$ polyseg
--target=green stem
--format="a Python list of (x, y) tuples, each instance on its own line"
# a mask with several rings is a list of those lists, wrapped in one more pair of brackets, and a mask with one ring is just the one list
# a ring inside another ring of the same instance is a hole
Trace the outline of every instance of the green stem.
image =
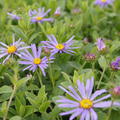
[(86, 64), (88, 62), (85, 61), (82, 66), (81, 68), (83, 68)]
[(95, 61), (93, 61), (92, 66), (92, 70), (94, 73), (95, 69)]
[(105, 70), (104, 68), (102, 74), (98, 83), (97, 89), (99, 89), (99, 87), (103, 78), (105, 71)]
[(85, 61), (82, 66), (81, 65), (80, 71), (83, 69), (87, 62)]
[(12, 102), (12, 100), (16, 92), (16, 86), (14, 86), (12, 93), (8, 102), (7, 108), (5, 114), (3, 118), (3, 120), (7, 120), (7, 117), (10, 106)]
[(112, 80), (113, 79), (115, 74), (113, 73), (115, 72), (111, 72), (110, 78), (110, 82), (111, 81), (115, 82)]
[(106, 119), (107, 120), (109, 120), (111, 115), (113, 102), (115, 100), (112, 99), (111, 107), (109, 108), (108, 115)]
[(40, 72), (38, 68), (37, 73), (37, 74), (39, 81), (40, 85), (43, 86), (42, 79), (41, 78), (42, 74), (41, 76), (41, 70)]

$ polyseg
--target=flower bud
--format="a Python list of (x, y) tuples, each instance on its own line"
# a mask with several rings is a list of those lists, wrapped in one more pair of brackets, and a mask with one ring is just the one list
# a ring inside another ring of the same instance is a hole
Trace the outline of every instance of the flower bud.
[(104, 39), (98, 38), (96, 43), (98, 51), (103, 52), (106, 50), (106, 46), (103, 40)]
[(59, 6), (54, 13), (54, 16), (61, 16), (61, 11)]
[(110, 66), (112, 70), (120, 70), (120, 57), (118, 57), (115, 61), (111, 62)]
[(120, 96), (120, 86), (118, 86), (114, 88), (113, 89), (112, 91), (113, 95), (118, 96)]
[(88, 53), (86, 54), (85, 54), (84, 58), (86, 59), (84, 60), (91, 61), (92, 61), (96, 59), (96, 55), (95, 54)]

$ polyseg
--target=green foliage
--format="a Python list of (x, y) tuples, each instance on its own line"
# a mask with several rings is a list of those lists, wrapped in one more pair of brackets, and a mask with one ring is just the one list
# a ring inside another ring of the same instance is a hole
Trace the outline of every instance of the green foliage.
[[(38, 47), (43, 45), (39, 42), (48, 40), (49, 39), (45, 36), (49, 34), (54, 34), (57, 39), (59, 43), (63, 43), (67, 41), (71, 36), (75, 35), (74, 42), (75, 42), (73, 46), (78, 48), (74, 50), (76, 54), (72, 55), (69, 55), (65, 53), (55, 55), (54, 63), (48, 65), (48, 69), (45, 70), (46, 76), (44, 77), (40, 74), (35, 72), (25, 71), (21, 70), (25, 67), (17, 63), (21, 59), (13, 55), (5, 64), (1, 64), (5, 58), (1, 58), (1, 51), (0, 54), (0, 119), (4, 119), (3, 118), (8, 110), (7, 119), (10, 120), (68, 120), (68, 117), (61, 117), (59, 114), (63, 109), (57, 107), (56, 101), (60, 95), (61, 97), (65, 93), (57, 87), (61, 85), (66, 88), (70, 85), (77, 87), (77, 79), (86, 84), (86, 80), (94, 76), (95, 82), (94, 91), (100, 88), (102, 89), (107, 88), (111, 92), (112, 88), (119, 85), (120, 71), (114, 71), (111, 68), (110, 63), (116, 59), (120, 54), (120, 13), (120, 1), (116, 0), (113, 4), (107, 7), (103, 8), (93, 4), (95, 0), (0, 0), (0, 42), (3, 42), (7, 44), (12, 44), (12, 35), (14, 34), (17, 41), (20, 37), (27, 46), (35, 43)], [(51, 11), (46, 18), (54, 18), (54, 22), (48, 22), (38, 23), (32, 24), (29, 17), (28, 13), (30, 9), (35, 10), (41, 7), (45, 7), (45, 10), (51, 9)], [(103, 53), (97, 50), (96, 41), (99, 37), (103, 38), (107, 47)], [(106, 120), (108, 113), (108, 109), (103, 111), (97, 108), (98, 120)], [(110, 120), (119, 120), (120, 113), (119, 109), (117, 110), (112, 110)], [(11, 11), (22, 18), (19, 20), (13, 20), (6, 14)], [(92, 61), (86, 60), (84, 56), (87, 53), (91, 53), (95, 54), (96, 58)], [(57, 7), (61, 7), (61, 16), (54, 16), (54, 13)], [(42, 48), (42, 56), (49, 56), (47, 55)], [(68, 98), (72, 99), (69, 95), (65, 94)], [(11, 99), (10, 105), (8, 109), (8, 104)], [(39, 84), (41, 79), (43, 85)], [(69, 109), (65, 109), (66, 112)]]
[(104, 56), (101, 56), (98, 60), (99, 63), (102, 69), (106, 69), (107, 68), (107, 64), (106, 60)]
[(11, 93), (12, 92), (12, 88), (9, 86), (4, 85), (4, 87), (3, 85), (0, 89), (0, 94)]

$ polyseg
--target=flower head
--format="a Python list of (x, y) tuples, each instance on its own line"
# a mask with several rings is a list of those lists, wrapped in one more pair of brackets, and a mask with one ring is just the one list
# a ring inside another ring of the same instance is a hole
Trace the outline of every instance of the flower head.
[(60, 16), (61, 14), (61, 10), (59, 6), (54, 13), (54, 16)]
[(73, 120), (75, 117), (80, 116), (81, 119), (79, 120), (98, 120), (98, 118), (97, 114), (94, 110), (94, 108), (107, 108), (112, 106), (110, 105), (119, 106), (120, 106), (120, 103), (118, 102), (113, 102), (112, 104), (112, 101), (102, 101), (105, 100), (111, 97), (111, 95), (109, 94), (106, 95), (98, 98), (97, 97), (107, 92), (105, 89), (98, 90), (92, 94), (93, 87), (94, 83), (94, 79), (93, 78), (90, 80), (88, 79), (86, 83), (86, 87), (84, 84), (85, 83), (80, 82), (78, 79), (77, 84), (77, 85), (76, 89), (71, 86), (68, 86), (68, 90), (61, 86), (59, 87), (64, 91), (68, 94), (68, 95), (72, 97), (72, 100), (62, 96), (60, 96), (60, 99), (55, 102), (59, 103), (58, 106), (58, 107), (63, 108), (69, 108), (72, 110), (68, 110), (70, 111), (60, 113), (60, 115), (65, 115), (72, 114), (69, 120)]
[(45, 9), (43, 8), (38, 8), (38, 11), (34, 10), (29, 10), (29, 15), (31, 18), (31, 22), (34, 22), (32, 23), (37, 22), (41, 22), (41, 23), (45, 21), (53, 21), (53, 18), (45, 18), (45, 17), (51, 10), (52, 9), (48, 9), (45, 13)]
[(51, 60), (55, 58), (53, 57), (47, 58), (46, 56), (42, 58), (40, 57), (41, 55), (41, 47), (36, 48), (36, 45), (34, 44), (31, 45), (32, 54), (27, 50), (24, 51), (26, 52), (21, 53), (21, 57), (23, 60), (24, 61), (19, 61), (20, 64), (23, 64), (28, 66), (24, 69), (23, 70), (23, 71), (29, 69), (29, 70), (34, 72), (38, 67), (40, 68), (44, 76), (46, 75), (44, 69), (46, 69), (48, 67), (48, 63), (49, 63), (53, 62)]
[(117, 87), (113, 88), (113, 91), (112, 91), (114, 95), (119, 96), (120, 96), (120, 86), (115, 86)]
[(90, 60), (95, 60), (96, 56), (97, 55), (90, 53), (86, 53), (88, 54), (85, 54), (84, 58), (85, 56), (85, 60), (92, 61)]
[(44, 45), (43, 47), (48, 47), (46, 48), (51, 49), (51, 55), (53, 55), (57, 53), (66, 53), (70, 54), (75, 53), (72, 49), (78, 48), (76, 47), (71, 47), (71, 45), (75, 42), (73, 40), (74, 36), (71, 37), (67, 42), (63, 43), (58, 43), (58, 42), (55, 37), (54, 35), (49, 35), (47, 36), (49, 40), (50, 41), (42, 41), (41, 43), (45, 44)]
[(110, 65), (113, 70), (120, 70), (120, 57), (118, 57), (115, 61), (111, 62), (111, 64)]
[(104, 7), (112, 4), (114, 0), (96, 0), (95, 3), (97, 5), (101, 5), (99, 6)]
[(22, 46), (26, 43), (20, 41), (22, 40), (20, 38), (19, 40), (15, 42), (15, 38), (13, 34), (13, 43), (9, 45), (4, 44), (6, 43), (0, 42), (1, 47), (0, 48), (0, 58), (5, 57), (3, 56), (8, 56), (4, 59), (3, 63), (5, 63), (10, 57), (10, 56), (15, 54), (16, 55), (20, 57), (21, 56), (20, 52), (22, 51), (20, 50), (26, 49), (31, 47), (29, 46), (25, 46), (27, 47)]
[(106, 46), (103, 40), (104, 39), (98, 38), (96, 43), (98, 51), (104, 51), (106, 48)]
[(20, 17), (12, 13), (7, 13), (12, 19), (17, 20), (22, 19)]

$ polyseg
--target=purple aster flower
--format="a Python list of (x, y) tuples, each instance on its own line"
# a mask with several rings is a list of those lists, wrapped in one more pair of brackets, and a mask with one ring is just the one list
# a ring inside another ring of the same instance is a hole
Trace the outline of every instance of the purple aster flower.
[(103, 40), (104, 39), (98, 38), (96, 43), (98, 51), (104, 51), (106, 48), (106, 46)]
[(113, 70), (120, 70), (120, 57), (118, 57), (115, 61), (111, 62), (111, 64), (110, 65)]
[(111, 105), (115, 106), (119, 106), (120, 108), (120, 103), (118, 102), (106, 101), (102, 101), (105, 100), (111, 97), (111, 95), (109, 94), (106, 95), (98, 98), (97, 97), (107, 92), (105, 89), (98, 90), (94, 93), (92, 95), (92, 91), (94, 84), (94, 80), (93, 77), (90, 81), (89, 78), (86, 83), (86, 87), (83, 82), (77, 81), (77, 85), (76, 89), (71, 86), (68, 86), (68, 90), (61, 86), (59, 87), (64, 91), (70, 96), (73, 98), (72, 100), (68, 98), (62, 96), (61, 95), (59, 100), (56, 100), (56, 101), (58, 104), (59, 102), (58, 107), (63, 108), (68, 108), (71, 110), (64, 112), (60, 113), (60, 115), (65, 115), (72, 114), (69, 119), (69, 120), (73, 120), (75, 117), (80, 116), (80, 120), (98, 120), (98, 118), (97, 114), (94, 110), (94, 108), (106, 108), (111, 107)]
[(7, 13), (12, 19), (17, 20), (22, 19), (20, 17), (12, 13)]
[(20, 57), (21, 56), (20, 51), (31, 47), (29, 46), (24, 46), (26, 47), (22, 46), (26, 44), (23, 42), (22, 43), (20, 38), (19, 40), (15, 42), (15, 38), (13, 34), (13, 43), (9, 45), (9, 46), (2, 42), (0, 42), (0, 46), (1, 44), (0, 49), (0, 58), (5, 57), (3, 56), (8, 56), (4, 59), (3, 63), (5, 63), (10, 57), (11, 56), (15, 54), (16, 55)]
[(54, 16), (60, 16), (61, 14), (61, 10), (59, 6), (54, 13)]
[(114, 0), (96, 0), (95, 3), (97, 5), (101, 5), (99, 6), (104, 7), (112, 4)]
[(36, 45), (34, 44), (31, 45), (32, 54), (27, 50), (24, 51), (26, 52), (21, 53), (21, 57), (23, 60), (24, 61), (19, 61), (20, 64), (23, 64), (28, 66), (24, 69), (23, 70), (23, 71), (29, 69), (29, 70), (34, 72), (38, 67), (40, 68), (44, 76), (46, 75), (44, 69), (46, 69), (48, 67), (48, 63), (52, 63), (52, 61), (51, 60), (55, 58), (53, 57), (47, 58), (46, 56), (42, 58), (40, 58), (41, 54), (41, 47), (36, 48)]
[(41, 22), (41, 23), (45, 21), (53, 21), (53, 18), (45, 18), (45, 17), (51, 10), (52, 9), (48, 9), (45, 13), (45, 9), (43, 8), (38, 8), (38, 11), (34, 10), (29, 10), (29, 15), (31, 18), (31, 22), (35, 23), (36, 22)]
[(41, 43), (45, 44), (44, 45), (43, 47), (48, 47), (46, 48), (51, 49), (51, 55), (53, 55), (57, 53), (66, 53), (70, 54), (75, 53), (72, 49), (75, 49), (79, 47), (71, 47), (71, 45), (75, 42), (73, 40), (74, 36), (71, 37), (67, 42), (63, 43), (58, 43), (58, 42), (55, 37), (54, 35), (47, 35), (47, 36), (49, 40), (50, 41), (42, 41)]

